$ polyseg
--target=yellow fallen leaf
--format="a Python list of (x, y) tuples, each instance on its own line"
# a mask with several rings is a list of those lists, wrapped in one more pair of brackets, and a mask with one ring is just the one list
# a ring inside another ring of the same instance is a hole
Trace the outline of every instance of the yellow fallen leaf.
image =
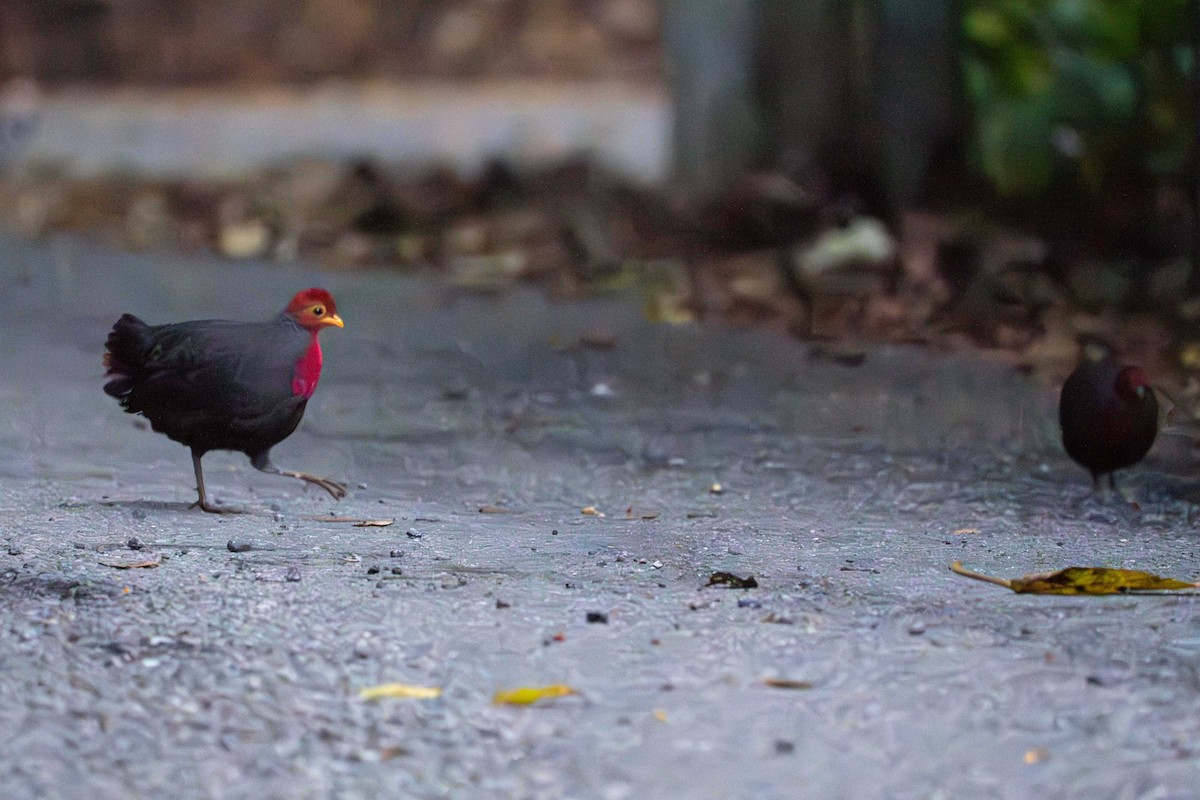
[(663, 709), (654, 709), (653, 714), (654, 718), (660, 722), (666, 723), (668, 720), (666, 711)]
[(1025, 764), (1030, 765), (1038, 763), (1045, 760), (1049, 756), (1049, 752), (1044, 748), (1034, 748), (1027, 751), (1024, 755), (1023, 760)]
[(359, 690), (359, 698), (369, 701), (385, 698), (408, 699), (433, 699), (439, 697), (442, 693), (442, 689), (438, 687), (430, 687), (397, 683), (388, 683)]
[(369, 527), (386, 527), (394, 525), (395, 519), (364, 519), (353, 524), (353, 527), (358, 527), (362, 528)]
[(571, 687), (563, 684), (556, 684), (540, 687), (520, 687), (515, 689), (498, 691), (493, 698), (493, 703), (498, 704), (529, 705), (544, 699), (576, 694), (578, 693)]
[(584, 515), (602, 517), (606, 515), (593, 506), (587, 506), (581, 509), (581, 513)]
[(1142, 571), (1099, 567), (1070, 567), (1054, 572), (1033, 574), (1013, 579), (1006, 579), (980, 574), (964, 568), (961, 562), (954, 562), (950, 567), (952, 571), (963, 576), (1002, 586), (1018, 593), (1069, 595), (1099, 595), (1146, 591), (1169, 591), (1200, 588), (1200, 583), (1188, 582), (1162, 577)]
[(977, 528), (962, 528), (954, 530), (951, 534), (957, 536), (975, 534), (977, 534), (981, 531)]
[(775, 688), (799, 690), (805, 690), (813, 688), (813, 684), (808, 681), (780, 678), (767, 678), (762, 681), (766, 685)]

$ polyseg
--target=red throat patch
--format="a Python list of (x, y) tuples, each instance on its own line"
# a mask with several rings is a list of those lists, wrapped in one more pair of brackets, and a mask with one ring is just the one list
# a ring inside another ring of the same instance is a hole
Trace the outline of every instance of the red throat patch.
[(310, 346), (303, 356), (296, 361), (292, 385), (293, 394), (307, 399), (311, 397), (317, 386), (320, 376), (323, 358), (315, 330), (312, 334)]

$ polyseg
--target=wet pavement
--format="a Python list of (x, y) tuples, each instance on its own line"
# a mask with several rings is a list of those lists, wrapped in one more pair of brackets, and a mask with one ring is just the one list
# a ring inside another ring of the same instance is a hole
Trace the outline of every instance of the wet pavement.
[[(1196, 798), (1200, 781), (1200, 627), (1196, 596), (1041, 597), (1018, 595), (951, 574), (953, 560), (1003, 577), (1079, 564), (1132, 567), (1182, 578), (1200, 577), (1195, 508), (1184, 500), (1187, 467), (1166, 442), (1121, 481), (1130, 502), (1093, 497), (1087, 476), (1058, 450), (1053, 394), (994, 358), (915, 347), (874, 348), (857, 368), (812, 355), (803, 344), (771, 334), (648, 324), (630, 293), (559, 304), (530, 288), (495, 296), (469, 295), (429, 280), (372, 272), (321, 274), (307, 268), (160, 255), (127, 256), (72, 237), (38, 243), (0, 235), (0, 278), (7, 300), (0, 351), (0, 768), (4, 798), (713, 798)], [(325, 373), (300, 430), (274, 451), (278, 465), (347, 480), (351, 496), (339, 503), (296, 482), (255, 472), (240, 453), (205, 457), (210, 498), (245, 513), (213, 516), (186, 508), (195, 496), (187, 451), (140, 425), (100, 391), (105, 330), (125, 310), (155, 322), (204, 317), (267, 318), (301, 287), (319, 283), (334, 292), (347, 329), (324, 333)], [(579, 694), (524, 708), (491, 704), (498, 689), (565, 682)], [(360, 688), (393, 681), (443, 688), (436, 700), (361, 700)], [(703, 586), (715, 570), (756, 577), (757, 589)], [(395, 521), (385, 528), (321, 520), (329, 517)], [(582, 335), (615, 343), (608, 349), (580, 345)]]

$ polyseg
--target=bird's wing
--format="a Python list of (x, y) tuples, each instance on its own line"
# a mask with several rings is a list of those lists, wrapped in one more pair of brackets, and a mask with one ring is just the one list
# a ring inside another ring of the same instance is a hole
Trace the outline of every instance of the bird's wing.
[(200, 413), (213, 418), (252, 418), (269, 412), (291, 398), (290, 385), (296, 357), (296, 345), (273, 323), (254, 324), (213, 321), (199, 321), (159, 326), (150, 329), (150, 347), (143, 355), (131, 397), (132, 405), (163, 408), (181, 414)]

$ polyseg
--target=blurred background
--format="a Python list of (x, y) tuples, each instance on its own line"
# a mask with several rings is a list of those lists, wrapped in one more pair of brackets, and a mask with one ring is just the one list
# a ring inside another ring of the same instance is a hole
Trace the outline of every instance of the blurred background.
[(1184, 402), (1200, 395), (1200, 311), (1196, 262), (1194, 4), (1183, 0), (234, 0), (0, 0), (0, 225), (35, 238), (77, 232), (125, 249), (212, 252), (224, 257), (316, 262), (331, 269), (385, 268), (428, 273), (466, 292), (497, 292), (528, 281), (561, 298), (634, 287), (652, 320), (779, 328), (851, 363), (867, 341), (916, 342), (983, 349), (1051, 380), (1075, 363), (1081, 338), (1098, 337), (1145, 365)]

